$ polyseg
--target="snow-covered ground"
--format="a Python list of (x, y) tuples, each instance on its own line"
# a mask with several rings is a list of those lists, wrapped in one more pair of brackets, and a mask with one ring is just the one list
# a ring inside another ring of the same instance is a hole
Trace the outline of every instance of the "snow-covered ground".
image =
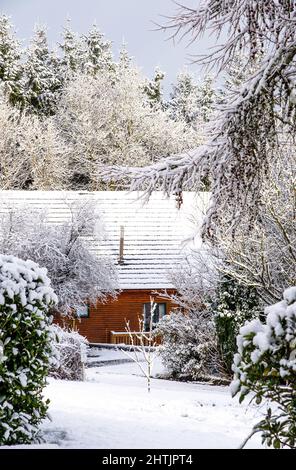
[[(123, 448), (129, 449), (144, 448), (175, 448), (179, 449), (190, 448), (236, 448), (250, 432), (252, 425), (260, 419), (258, 408), (247, 408), (231, 398), (228, 388), (198, 384), (174, 382), (155, 378), (152, 382), (152, 393), (148, 394), (145, 380), (135, 362), (86, 369), (87, 382), (70, 382), (51, 379), (45, 391), (46, 397), (51, 399), (50, 412), (52, 422), (46, 421), (42, 427), (46, 443), (39, 447), (60, 448)], [(103, 350), (100, 354), (101, 361), (126, 358), (126, 356), (118, 351)], [(260, 436), (254, 436), (247, 447), (252, 448), (260, 447)], [(162, 372), (162, 367), (158, 360), (155, 370), (155, 374)]]

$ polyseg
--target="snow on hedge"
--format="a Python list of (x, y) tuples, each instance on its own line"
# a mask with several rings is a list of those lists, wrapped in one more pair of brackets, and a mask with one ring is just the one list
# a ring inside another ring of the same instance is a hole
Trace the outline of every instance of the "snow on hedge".
[(51, 330), (54, 336), (55, 340), (53, 344), (55, 351), (56, 362), (52, 366), (50, 370), (50, 376), (55, 377), (53, 378), (64, 380), (84, 380), (84, 367), (87, 360), (87, 347), (88, 343), (87, 339), (74, 330), (69, 330), (62, 328), (58, 325), (55, 324), (51, 326)]
[[(265, 353), (276, 356), (285, 344), (286, 355), (279, 360), (279, 375), (283, 378), (293, 372), (296, 373), (296, 332), (295, 328), (296, 320), (296, 287), (292, 287), (284, 291), (283, 300), (271, 306), (266, 308), (266, 325), (257, 319), (250, 322), (241, 328), (240, 333), (237, 339), (238, 353), (235, 358), (234, 372), (240, 375), (240, 369), (236, 366), (241, 363), (242, 356), (246, 347), (251, 346), (252, 350), (250, 357), (251, 361), (255, 364), (259, 362), (263, 357)], [(234, 382), (232, 388), (234, 393), (236, 390)]]
[(48, 403), (43, 401), (42, 390), (46, 383), (46, 377), (52, 356), (52, 334), (49, 328), (53, 318), (48, 313), (49, 308), (58, 302), (51, 286), (46, 269), (40, 267), (32, 261), (24, 261), (13, 256), (0, 255), (0, 444), (25, 443), (29, 442), (37, 436), (39, 423), (46, 415)]
[(296, 392), (296, 287), (290, 287), (283, 293), (283, 300), (265, 309), (266, 319), (264, 323), (258, 319), (246, 323), (241, 329), (237, 339), (238, 351), (234, 358), (233, 369), (235, 376), (231, 386), (232, 396), (240, 394), (240, 402), (252, 391), (258, 404), (264, 399), (277, 405), (268, 409), (265, 419), (254, 428), (254, 432), (262, 432), (263, 441), (269, 445), (277, 448), (284, 447), (290, 447), (294, 448), (296, 440), (296, 410), (295, 406)]

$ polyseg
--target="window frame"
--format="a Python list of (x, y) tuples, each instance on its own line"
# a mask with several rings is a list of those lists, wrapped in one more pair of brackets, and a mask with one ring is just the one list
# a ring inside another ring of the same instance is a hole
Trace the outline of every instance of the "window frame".
[[(155, 328), (162, 318), (167, 315), (167, 303), (163, 302), (154, 302), (156, 303), (158, 312), (156, 310), (153, 315), (158, 314), (158, 321), (156, 322), (153, 321), (153, 328)], [(151, 312), (151, 302), (148, 302), (143, 304), (143, 311), (144, 327), (144, 331), (149, 331), (150, 318)], [(159, 305), (164, 306), (164, 311), (162, 315), (160, 316), (159, 306), (161, 306)], [(146, 310), (147, 307), (149, 307), (149, 319), (147, 323), (146, 321), (147, 315)]]
[(86, 319), (90, 317), (90, 309), (89, 305), (85, 305), (87, 306), (83, 307), (87, 309), (87, 314), (85, 315), (79, 315), (78, 312), (79, 309), (75, 309), (75, 314), (78, 319)]

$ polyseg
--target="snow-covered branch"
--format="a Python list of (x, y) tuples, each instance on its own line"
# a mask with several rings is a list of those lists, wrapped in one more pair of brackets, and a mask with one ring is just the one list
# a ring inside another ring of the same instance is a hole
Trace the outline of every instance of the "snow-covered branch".
[(178, 193), (184, 189), (194, 189), (199, 182), (203, 186), (201, 182), (208, 174), (204, 164), (205, 159), (208, 154), (207, 148), (205, 146), (194, 151), (188, 152), (184, 154), (172, 156), (146, 167), (125, 167), (117, 166), (100, 168), (99, 172), (105, 180), (119, 181), (125, 180), (130, 183), (130, 187), (131, 191), (142, 190), (148, 198), (155, 189), (161, 190), (166, 194)]
[(172, 38), (188, 39), (192, 44), (206, 33), (217, 39), (224, 37), (226, 31), (228, 38), (221, 45), (217, 45), (212, 52), (206, 55), (197, 56), (199, 61), (208, 64), (218, 65), (220, 70), (225, 68), (242, 50), (246, 51), (250, 60), (254, 59), (258, 53), (262, 53), (268, 44), (269, 46), (276, 45), (295, 28), (296, 19), (295, 10), (295, 2), (291, 0), (278, 1), (268, 0), (253, 2), (246, 0), (198, 0), (196, 8), (191, 8), (181, 3), (175, 2), (178, 8), (175, 14), (168, 17), (168, 22), (159, 27), (169, 33)]
[[(194, 152), (183, 155), (171, 157), (144, 168), (111, 167), (104, 170), (104, 177), (112, 180), (131, 179), (130, 186), (132, 190), (142, 189), (149, 196), (154, 189), (162, 190), (165, 194), (178, 193), (184, 189), (192, 189), (201, 190), (205, 182), (211, 181), (212, 201), (204, 226), (204, 235), (213, 237), (220, 223), (222, 214), (224, 214), (224, 223), (233, 231), (244, 218), (251, 222), (257, 214), (261, 201), (261, 189), (263, 181), (269, 177), (277, 146), (280, 122), (279, 115), (294, 129), (296, 102), (291, 85), (295, 81), (296, 71), (294, 65), (294, 59), (296, 55), (296, 42), (294, 36), (279, 46), (276, 52), (269, 55), (261, 62), (253, 76), (248, 79), (240, 92), (233, 95), (231, 101), (224, 105), (217, 120), (208, 131), (208, 141)], [(229, 218), (225, 221), (225, 213)], [(285, 80), (289, 75), (290, 81)]]

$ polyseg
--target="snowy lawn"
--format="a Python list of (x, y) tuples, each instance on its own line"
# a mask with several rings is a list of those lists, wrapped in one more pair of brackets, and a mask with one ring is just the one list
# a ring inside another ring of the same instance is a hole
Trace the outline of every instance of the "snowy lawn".
[[(252, 425), (261, 418), (257, 408), (246, 408), (230, 397), (229, 388), (169, 381), (154, 378), (152, 382), (152, 391), (149, 396), (146, 387), (146, 382), (137, 365), (133, 363), (109, 365), (87, 369), (87, 382), (73, 382), (59, 381), (51, 379), (46, 391), (46, 396), (51, 399), (50, 412), (53, 422), (45, 422), (42, 427), (46, 443), (39, 447), (80, 448), (124, 448), (128, 449), (145, 448), (236, 448), (250, 432)], [(101, 360), (127, 358), (122, 353), (105, 350), (100, 354)], [(260, 436), (253, 437), (248, 447), (253, 448), (260, 447)], [(154, 373), (161, 372), (162, 366), (158, 361)]]

